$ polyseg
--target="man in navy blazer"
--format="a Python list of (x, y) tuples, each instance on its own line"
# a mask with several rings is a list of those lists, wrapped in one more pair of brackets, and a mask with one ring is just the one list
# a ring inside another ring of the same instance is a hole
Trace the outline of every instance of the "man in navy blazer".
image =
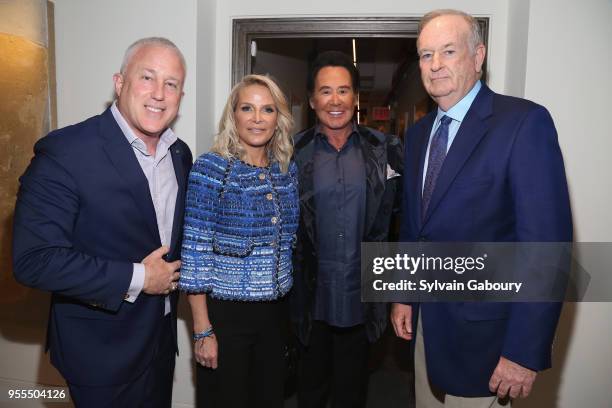
[(177, 115), (183, 92), (185, 65), (181, 51), (168, 39), (152, 37), (138, 40), (126, 50), (120, 73), (113, 75), (117, 100), (102, 114), (51, 133), (36, 143), (34, 158), (21, 179), (14, 220), (13, 255), (15, 278), (24, 285), (52, 292), (47, 338), (52, 363), (66, 379), (74, 404), (79, 407), (170, 407), (176, 351), (176, 285), (179, 275), (185, 184), (193, 160), (188, 146), (174, 135), (169, 126)]
[[(526, 100), (496, 94), (479, 81), (485, 52), (477, 22), (470, 15), (454, 10), (439, 10), (427, 14), (421, 22), (417, 44), (424, 87), (439, 107), (408, 130), (405, 137), (404, 215), (402, 220), (401, 237), (402, 241), (525, 242), (572, 242), (572, 222), (563, 161), (552, 119), (545, 108)], [(438, 302), (415, 305), (393, 304), (391, 317), (397, 336), (410, 340), (416, 331), (415, 354), (415, 375), (417, 407), (500, 407), (500, 398), (524, 397), (529, 394), (537, 372), (550, 367), (552, 343), (561, 307), (561, 303), (462, 303)]]

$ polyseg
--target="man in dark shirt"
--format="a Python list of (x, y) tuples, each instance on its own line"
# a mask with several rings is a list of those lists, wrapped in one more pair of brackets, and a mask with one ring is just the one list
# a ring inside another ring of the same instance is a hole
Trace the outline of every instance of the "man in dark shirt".
[(359, 73), (349, 57), (341, 52), (330, 51), (320, 54), (314, 61), (307, 81), (311, 107), (316, 113), (318, 121), (316, 126), (299, 133), (295, 138), (295, 158), (299, 171), (300, 209), (300, 225), (294, 263), (294, 286), (291, 297), (292, 317), (302, 347), (298, 372), (298, 407), (325, 407), (330, 393), (333, 407), (357, 407), (364, 406), (367, 386), (367, 359), (369, 343), (377, 340), (387, 324), (387, 309), (385, 304), (362, 304), (360, 300), (360, 245), (362, 241), (387, 241), (392, 212), (399, 207), (403, 157), (402, 148), (398, 138), (356, 124), (353, 119), (357, 98)]

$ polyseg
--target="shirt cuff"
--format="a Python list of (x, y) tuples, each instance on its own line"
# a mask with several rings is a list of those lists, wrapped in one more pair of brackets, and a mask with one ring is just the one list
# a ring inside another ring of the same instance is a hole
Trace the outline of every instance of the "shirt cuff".
[(145, 274), (145, 268), (144, 264), (133, 263), (133, 273), (129, 288), (125, 296), (125, 301), (132, 303), (134, 303), (141, 292), (143, 288), (144, 284)]

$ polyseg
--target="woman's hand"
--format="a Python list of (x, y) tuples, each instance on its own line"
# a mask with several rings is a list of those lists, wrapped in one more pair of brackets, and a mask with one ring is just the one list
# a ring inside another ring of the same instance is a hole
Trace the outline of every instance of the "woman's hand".
[(205, 337), (196, 341), (194, 348), (194, 355), (197, 362), (203, 366), (211, 368), (216, 370), (218, 363), (218, 346), (216, 337), (213, 333), (211, 336)]

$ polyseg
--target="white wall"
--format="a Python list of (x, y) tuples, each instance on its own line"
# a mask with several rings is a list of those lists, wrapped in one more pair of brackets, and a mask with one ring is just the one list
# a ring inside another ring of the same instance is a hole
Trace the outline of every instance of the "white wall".
[(215, 88), (215, 78), (214, 59), (216, 34), (215, 29), (216, 0), (205, 0), (197, 2), (197, 37), (190, 40), (195, 42), (197, 50), (197, 66), (195, 73), (198, 80), (196, 88), (197, 92), (196, 99), (197, 104), (196, 119), (196, 149), (191, 145), (194, 157), (208, 151), (212, 141), (218, 119), (214, 115), (213, 103)]
[[(531, 0), (529, 10), (529, 22), (525, 97), (547, 106), (555, 120), (564, 157), (572, 204), (576, 241), (589, 242), (612, 242), (612, 219), (609, 208), (612, 201), (612, 184), (610, 180), (610, 156), (612, 145), (610, 126), (609, 99), (612, 94), (612, 81), (609, 73), (612, 66), (612, 48), (609, 43), (612, 38), (612, 2), (608, 0), (590, 0), (579, 2), (572, 0)], [(556, 391), (558, 406), (563, 408), (584, 407), (612, 407), (609, 391), (612, 379), (612, 303), (566, 304), (558, 332), (554, 356), (555, 368), (543, 374), (533, 399), (528, 400), (519, 407), (534, 407), (553, 406), (545, 396)]]
[(174, 42), (184, 54), (187, 65), (187, 76), (185, 86), (185, 96), (181, 105), (180, 116), (174, 127), (176, 132), (191, 148), (195, 149), (196, 85), (196, 48), (197, 0), (182, 0), (178, 2), (159, 0), (55, 0), (56, 65), (57, 79), (58, 127), (78, 122), (90, 116), (101, 113), (113, 98), (113, 88), (112, 75), (119, 71), (125, 49), (136, 39), (149, 36), (165, 36)]
[(526, 72), (527, 59), (529, 20), (529, 14), (530, 0), (513, 0), (508, 2), (508, 28), (507, 59), (506, 82), (505, 93), (513, 96), (520, 97), (524, 96)]

